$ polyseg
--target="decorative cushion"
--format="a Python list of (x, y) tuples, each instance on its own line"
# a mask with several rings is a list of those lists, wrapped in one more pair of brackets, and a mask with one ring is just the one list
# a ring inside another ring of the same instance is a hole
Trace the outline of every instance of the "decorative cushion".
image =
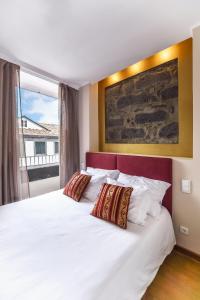
[(119, 181), (108, 178), (107, 179), (107, 183), (120, 186), (127, 187), (133, 187), (133, 191), (130, 198), (130, 201), (128, 213), (128, 218), (127, 216), (128, 221), (139, 225), (144, 225), (148, 215), (147, 214), (152, 204), (152, 202), (156, 202), (150, 200), (149, 193), (147, 188), (143, 186), (133, 185), (133, 186), (119, 182)]
[(91, 213), (91, 215), (110, 222), (115, 224), (122, 228), (126, 229), (127, 227), (127, 217), (130, 200), (130, 197), (133, 190), (133, 188), (129, 187), (124, 187), (105, 183), (102, 186), (99, 196), (95, 205)]
[(113, 179), (107, 178), (107, 183), (115, 185), (124, 186), (132, 186), (134, 190), (132, 194), (131, 195), (128, 214), (128, 221), (140, 225), (145, 225), (146, 220), (148, 216), (149, 215), (153, 217), (157, 217), (160, 215), (161, 211), (161, 204), (154, 200), (148, 187), (145, 185), (141, 183), (136, 181), (134, 182), (128, 181), (130, 182), (125, 184)]
[(63, 194), (70, 197), (76, 201), (79, 201), (81, 198), (87, 186), (91, 179), (91, 177), (90, 175), (80, 174), (80, 172), (76, 172), (65, 186)]

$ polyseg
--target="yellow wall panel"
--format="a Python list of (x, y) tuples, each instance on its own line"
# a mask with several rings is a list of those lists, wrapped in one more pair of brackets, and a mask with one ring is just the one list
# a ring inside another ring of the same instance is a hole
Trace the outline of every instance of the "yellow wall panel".
[[(128, 67), (104, 79), (98, 83), (99, 118), (99, 143), (100, 151), (120, 153), (129, 153), (147, 155), (176, 156), (181, 157), (193, 157), (193, 140), (192, 142), (193, 130), (192, 126), (193, 122), (193, 118), (192, 111), (193, 113), (192, 80), (192, 37), (180, 43), (161, 51), (150, 57)], [(105, 143), (105, 88), (127, 78), (157, 66), (175, 58), (178, 58), (178, 63), (179, 97), (178, 101), (179, 111), (179, 144), (111, 144)]]

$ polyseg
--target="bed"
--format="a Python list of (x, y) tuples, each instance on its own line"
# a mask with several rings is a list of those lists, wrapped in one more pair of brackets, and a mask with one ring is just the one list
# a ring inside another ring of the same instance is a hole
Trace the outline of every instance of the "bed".
[[(171, 189), (167, 192), (161, 214), (157, 219), (149, 217), (145, 226), (128, 223), (128, 228), (124, 230), (112, 224), (96, 218), (90, 215), (93, 204), (84, 199), (78, 203), (63, 195), (62, 189), (48, 194), (1, 207), (0, 216), (0, 300), (67, 300), (139, 300), (155, 276), (164, 259), (173, 249), (175, 240), (171, 217)], [(86, 165), (90, 166), (111, 169), (119, 168), (125, 172), (151, 176), (171, 182), (171, 159), (153, 158), (154, 162), (150, 158), (140, 157), (138, 165), (134, 162), (138, 157), (95, 153), (86, 153)], [(154, 175), (147, 173), (151, 171)], [(141, 158), (143, 163), (141, 168)]]

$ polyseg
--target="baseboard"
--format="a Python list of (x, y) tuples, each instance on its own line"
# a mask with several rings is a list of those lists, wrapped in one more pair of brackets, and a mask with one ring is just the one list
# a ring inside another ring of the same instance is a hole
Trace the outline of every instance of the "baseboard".
[(179, 252), (196, 260), (200, 262), (200, 255), (189, 250), (184, 248), (185, 247), (182, 247), (177, 245), (176, 244), (174, 249)]

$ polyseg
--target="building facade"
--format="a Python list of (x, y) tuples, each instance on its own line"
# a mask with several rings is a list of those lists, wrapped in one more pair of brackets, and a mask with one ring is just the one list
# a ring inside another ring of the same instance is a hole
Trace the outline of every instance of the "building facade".
[(58, 124), (49, 124), (36, 122), (32, 120), (26, 116), (22, 116), (22, 120), (20, 125), (23, 131), (25, 146), (25, 153), (26, 157), (21, 157), (21, 164), (24, 165), (26, 164), (28, 168), (29, 176), (30, 181), (47, 178), (49, 177), (58, 176), (59, 172), (59, 147), (58, 128)]

